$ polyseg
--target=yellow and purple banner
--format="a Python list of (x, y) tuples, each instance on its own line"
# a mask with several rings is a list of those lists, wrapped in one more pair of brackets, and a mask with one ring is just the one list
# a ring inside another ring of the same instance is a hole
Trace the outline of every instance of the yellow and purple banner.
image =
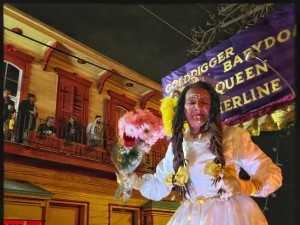
[[(290, 87), (294, 88), (295, 84), (295, 48), (296, 26), (296, 10), (295, 4), (288, 4), (279, 10), (262, 19), (255, 24), (247, 28), (176, 70), (162, 79), (163, 97), (169, 96), (175, 90), (179, 90), (191, 83), (201, 80), (208, 80), (213, 81), (213, 85), (220, 96), (221, 100), (221, 118), (224, 123), (231, 124), (236, 121), (247, 120), (255, 116), (260, 116), (280, 107), (288, 102), (292, 101), (293, 97)], [(245, 57), (250, 50), (257, 52), (257, 57), (264, 62), (254, 58), (252, 61), (246, 61)], [(289, 86), (285, 83), (283, 79), (287, 81)], [(280, 77), (275, 73), (280, 73)]]

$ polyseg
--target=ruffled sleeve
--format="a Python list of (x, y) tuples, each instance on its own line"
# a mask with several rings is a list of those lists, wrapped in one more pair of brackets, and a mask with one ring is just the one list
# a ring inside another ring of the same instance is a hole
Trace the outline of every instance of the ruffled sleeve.
[(234, 159), (238, 165), (244, 169), (249, 175), (251, 179), (259, 188), (259, 192), (253, 196), (260, 197), (265, 197), (277, 190), (282, 184), (282, 176), (281, 169), (252, 141), (249, 133), (245, 130), (241, 128), (235, 127), (232, 131), (231, 136), (232, 134), (234, 152), (233, 155)]
[(166, 176), (171, 172), (174, 173), (173, 164), (173, 159), (172, 146), (170, 142), (167, 152), (165, 156), (156, 167), (156, 173), (154, 174), (144, 174), (142, 179), (144, 184), (140, 190), (141, 194), (145, 197), (152, 200), (158, 201), (165, 197), (169, 195), (171, 191), (173, 186), (172, 185), (168, 187), (166, 186), (165, 181)]

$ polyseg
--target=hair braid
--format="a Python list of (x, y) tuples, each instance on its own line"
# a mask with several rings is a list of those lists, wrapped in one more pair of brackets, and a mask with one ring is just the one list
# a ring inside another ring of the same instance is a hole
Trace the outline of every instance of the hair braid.
[(206, 125), (208, 126), (205, 126), (206, 130), (204, 131), (207, 131), (211, 133), (212, 134), (210, 142), (210, 148), (209, 146), (210, 151), (217, 157), (214, 160), (215, 163), (220, 163), (223, 167), (225, 164), (225, 159), (224, 155), (222, 151), (222, 139), (223, 141), (222, 133), (222, 129), (220, 124), (217, 125), (213, 122), (210, 123)]
[[(183, 138), (183, 125), (186, 118), (185, 119), (184, 108), (179, 106), (185, 103), (184, 102), (184, 98), (179, 98), (176, 110), (175, 116), (173, 120), (172, 129), (173, 136), (172, 137), (172, 151), (174, 156), (173, 161), (173, 168), (176, 174), (180, 166), (184, 166), (186, 164), (182, 146)], [(183, 199), (185, 197), (187, 192), (188, 192), (188, 187), (187, 189), (186, 185), (183, 187), (175, 185), (174, 184), (175, 189)]]

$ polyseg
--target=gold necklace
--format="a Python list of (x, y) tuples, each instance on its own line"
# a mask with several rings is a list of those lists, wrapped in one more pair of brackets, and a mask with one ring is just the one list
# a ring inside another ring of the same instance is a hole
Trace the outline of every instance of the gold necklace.
[(192, 134), (191, 130), (189, 133), (189, 135), (193, 140), (194, 142), (197, 138), (198, 140), (199, 134)]

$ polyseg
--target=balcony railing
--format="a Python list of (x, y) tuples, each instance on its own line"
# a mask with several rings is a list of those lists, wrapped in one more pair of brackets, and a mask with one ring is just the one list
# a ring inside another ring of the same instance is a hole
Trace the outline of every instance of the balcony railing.
[[(9, 121), (5, 121), (3, 129), (5, 142), (6, 141), (34, 147), (39, 149), (39, 151), (43, 151), (66, 155), (108, 164), (112, 164), (110, 157), (110, 152), (115, 144), (118, 140), (114, 127), (104, 123), (100, 123), (100, 134), (96, 135), (90, 134), (86, 132), (86, 129), (81, 128), (76, 130), (73, 134), (66, 132), (64, 127), (55, 124), (53, 125), (57, 133), (54, 136), (53, 128), (51, 132), (42, 132), (37, 129), (40, 124), (46, 124), (45, 120), (37, 118), (36, 128), (30, 127), (30, 118), (25, 118), (21, 120), (16, 116)], [(155, 144), (149, 154), (145, 154), (141, 164), (136, 170), (142, 171), (153, 172), (155, 167), (164, 156), (168, 142), (164, 138)]]

